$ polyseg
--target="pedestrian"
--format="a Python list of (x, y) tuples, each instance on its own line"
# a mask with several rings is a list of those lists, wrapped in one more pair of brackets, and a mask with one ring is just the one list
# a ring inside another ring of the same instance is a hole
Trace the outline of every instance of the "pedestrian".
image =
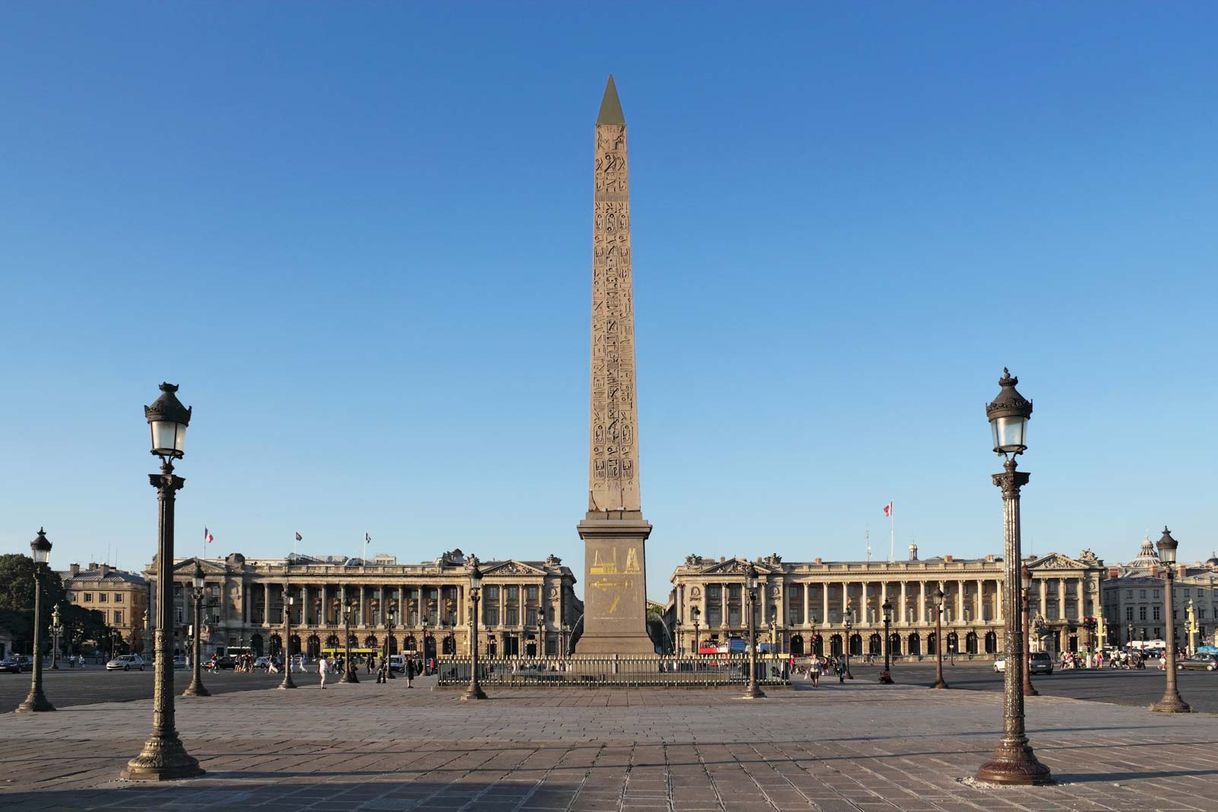
[(406, 669), (405, 673), (407, 680), (407, 688), (413, 688), (413, 682), (416, 672), (415, 662), (413, 658), (408, 658), (406, 664)]
[(818, 687), (821, 670), (820, 658), (814, 655), (811, 659), (808, 671), (810, 679), (814, 688)]
[(324, 653), (318, 658), (318, 671), (320, 678), (320, 686), (323, 690), (325, 687), (327, 671), (329, 670), (329, 664)]
[(846, 670), (843, 658), (837, 658), (834, 667), (836, 673), (839, 678), (839, 683), (844, 683)]
[(387, 683), (387, 672), (385, 658), (381, 657), (376, 674), (376, 683)]

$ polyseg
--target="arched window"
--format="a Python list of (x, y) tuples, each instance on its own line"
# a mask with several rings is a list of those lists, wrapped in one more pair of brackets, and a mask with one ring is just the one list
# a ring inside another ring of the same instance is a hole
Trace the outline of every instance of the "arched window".
[(868, 641), (868, 654), (875, 656), (882, 656), (881, 639), (881, 635), (877, 633), (870, 634)]
[(842, 656), (844, 650), (843, 645), (843, 637), (839, 634), (834, 634), (830, 639), (830, 648), (831, 656), (836, 657)]
[(396, 637), (392, 635), (387, 637), (388, 644), (389, 654), (392, 655), (399, 653), (399, 651)]
[(822, 636), (816, 633), (812, 638), (812, 652), (818, 656), (824, 656), (824, 640)]
[(997, 636), (995, 632), (991, 631), (986, 633), (984, 640), (985, 650), (987, 654), (997, 654)]
[(263, 637), (259, 634), (255, 634), (251, 637), (250, 644), (255, 656), (262, 656), (264, 652), (264, 642)]
[(889, 641), (889, 650), (890, 656), (895, 657), (900, 656), (901, 652), (901, 639), (899, 633), (891, 633)]
[(294, 656), (301, 653), (301, 638), (297, 635), (293, 634), (289, 639), (289, 656)]
[(316, 658), (320, 655), (321, 646), (319, 636), (315, 635), (310, 635), (307, 641), (307, 653), (310, 658)]
[(852, 656), (862, 656), (862, 636), (858, 633), (854, 633), (850, 639), (850, 652)]
[(958, 634), (955, 632), (950, 632), (946, 639), (947, 647), (947, 651), (953, 653), (958, 653)]
[(445, 655), (455, 655), (456, 651), (456, 642), (455, 637), (451, 634), (450, 634), (443, 638), (442, 646), (442, 650)]
[(326, 642), (326, 647), (332, 649), (340, 647), (340, 639), (336, 634), (332, 634), (327, 637)]
[(269, 641), (269, 654), (272, 656), (278, 656), (282, 650), (282, 637), (278, 634), (272, 634)]
[(966, 636), (966, 654), (974, 655), (978, 653), (978, 637), (976, 633), (970, 631)]
[(797, 656), (802, 656), (804, 653), (804, 640), (801, 634), (795, 634), (790, 639), (790, 654)]
[(927, 639), (926, 650), (926, 654), (933, 656), (937, 655), (938, 647), (938, 639), (936, 633), (928, 633)]
[(413, 635), (407, 635), (403, 641), (403, 650), (407, 652), (417, 652), (417, 644)]
[(364, 641), (364, 648), (378, 649), (378, 644), (377, 639), (375, 635), (368, 635)]
[(910, 634), (908, 638), (908, 650), (910, 655), (920, 656), (922, 653), (920, 635), (916, 632)]

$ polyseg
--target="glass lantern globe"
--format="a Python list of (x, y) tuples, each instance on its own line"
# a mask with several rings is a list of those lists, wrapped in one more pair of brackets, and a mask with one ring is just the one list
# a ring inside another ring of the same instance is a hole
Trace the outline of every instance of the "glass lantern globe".
[(205, 574), (200, 563), (196, 558), (195, 566), (192, 577), (193, 584), (196, 590), (200, 590), (204, 587)]
[(746, 579), (748, 588), (751, 590), (755, 590), (758, 585), (758, 573), (755, 567), (750, 564)]
[(993, 401), (986, 406), (987, 417), (991, 425), (993, 438), (993, 449), (995, 453), (1010, 456), (1021, 454), (1026, 450), (1026, 428), (1033, 410), (1032, 402), (1024, 398), (1015, 388), (1019, 379), (1010, 375), (1008, 369), (1004, 368), (1004, 373), (999, 382), (1001, 389)]
[(151, 431), (151, 453), (164, 459), (181, 458), (184, 454), (184, 443), (186, 431), (191, 417), (191, 409), (184, 406), (175, 395), (179, 386), (163, 382), (160, 386), (161, 396), (150, 406), (145, 406), (145, 415)]
[(482, 572), (476, 559), (474, 559), (470, 571), (470, 585), (471, 589), (480, 589), (482, 582)]
[(44, 529), (40, 528), (36, 537), (30, 544), (32, 557), (36, 565), (44, 565), (48, 563), (52, 544), (46, 537)]
[(1160, 560), (1164, 565), (1171, 566), (1176, 563), (1178, 542), (1171, 535), (1166, 525), (1162, 536), (1157, 544)]

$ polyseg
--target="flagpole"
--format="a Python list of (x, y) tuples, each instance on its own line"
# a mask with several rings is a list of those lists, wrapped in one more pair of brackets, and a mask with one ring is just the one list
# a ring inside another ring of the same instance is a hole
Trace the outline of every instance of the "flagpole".
[(889, 563), (893, 562), (895, 551), (895, 531), (894, 527), (895, 517), (895, 501), (890, 499), (890, 509), (889, 513), (890, 523), (890, 552)]
[(871, 547), (869, 539), (869, 528), (865, 528), (866, 557), (867, 562), (870, 562), (871, 558)]

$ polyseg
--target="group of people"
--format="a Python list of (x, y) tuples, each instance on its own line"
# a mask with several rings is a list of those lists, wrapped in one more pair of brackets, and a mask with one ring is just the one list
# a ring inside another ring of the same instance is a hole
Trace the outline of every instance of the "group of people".
[[(318, 671), (320, 678), (320, 688), (325, 689), (328, 675), (345, 673), (347, 667), (342, 655), (327, 656), (324, 651), (318, 660)], [(420, 657), (406, 656), (404, 666), (404, 674), (408, 688), (413, 688), (413, 681), (415, 677), (434, 671), (434, 660), (425, 661)], [(375, 673), (377, 683), (387, 683), (392, 665), (391, 657), (369, 655), (365, 661), (367, 673), (371, 674)], [(358, 666), (353, 662), (353, 668)]]
[(847, 675), (847, 667), (845, 658), (837, 656), (823, 657), (816, 655), (801, 659), (791, 658), (791, 673), (806, 677), (814, 687), (818, 686), (822, 674), (833, 674), (837, 676), (840, 683), (844, 683)]

